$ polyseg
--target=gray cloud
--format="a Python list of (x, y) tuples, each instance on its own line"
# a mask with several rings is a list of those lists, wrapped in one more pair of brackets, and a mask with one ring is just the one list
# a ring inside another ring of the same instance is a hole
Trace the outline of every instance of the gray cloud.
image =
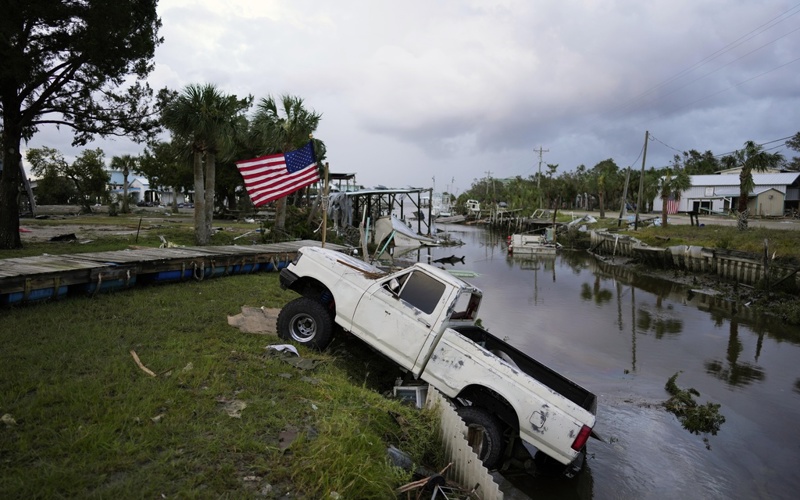
[[(386, 2), (351, 0), (332, 2), (275, 0), (271, 2), (162, 0), (159, 5), (165, 42), (157, 52), (151, 84), (179, 89), (187, 84), (211, 82), (236, 95), (296, 94), (324, 117), (316, 136), (326, 142), (332, 170), (357, 173), (359, 182), (369, 185), (429, 185), (434, 175), (439, 188), (450, 182), (462, 190), (490, 171), (496, 176), (532, 175), (539, 159), (532, 150), (544, 146), (546, 163), (558, 163), (560, 172), (612, 158), (622, 167), (634, 162), (642, 147), (645, 129), (658, 138), (648, 148), (648, 166), (666, 165), (678, 148), (727, 153), (747, 140), (768, 141), (797, 133), (800, 86), (796, 46), (800, 44), (800, 7), (783, 0), (744, 2), (733, 0), (584, 1), (534, 2), (519, 0), (462, 2), (458, 0)], [(109, 155), (136, 152), (137, 146), (118, 141), (102, 145)], [(64, 135), (46, 131), (35, 138), (37, 144), (64, 145)]]

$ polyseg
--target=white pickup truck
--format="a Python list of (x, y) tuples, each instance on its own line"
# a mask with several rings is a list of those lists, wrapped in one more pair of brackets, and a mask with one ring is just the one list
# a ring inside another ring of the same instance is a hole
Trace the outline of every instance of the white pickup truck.
[(595, 424), (596, 396), (476, 325), (482, 291), (434, 266), (419, 263), (390, 275), (365, 262), (336, 251), (315, 247), (302, 247), (293, 263), (280, 271), (281, 287), (298, 292), (301, 296), (285, 305), (278, 316), (278, 333), (281, 338), (323, 350), (331, 341), (337, 325), (355, 335), (395, 363), (405, 372), (430, 384), (449, 397), (468, 426), (482, 431), (482, 439), (474, 447), (486, 466), (491, 469), (513, 459), (534, 473), (547, 469), (571, 477), (581, 469), (585, 458), (585, 446)]

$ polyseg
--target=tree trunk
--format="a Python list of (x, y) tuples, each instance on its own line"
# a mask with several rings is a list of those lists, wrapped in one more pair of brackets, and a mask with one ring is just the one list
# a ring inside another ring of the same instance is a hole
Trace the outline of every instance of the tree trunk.
[(667, 227), (668, 223), (667, 203), (668, 199), (667, 197), (662, 197), (662, 227)]
[(87, 214), (93, 213), (91, 205), (91, 198), (86, 192), (79, 179), (75, 176), (69, 176), (70, 180), (74, 183), (76, 187), (81, 201), (82, 209), (82, 213)]
[(599, 215), (601, 219), (605, 218), (604, 200), (604, 196), (602, 191), (598, 193), (599, 203)]
[[(3, 153), (3, 170), (0, 176), (0, 249), (14, 249), (22, 247), (19, 230), (19, 211), (18, 196), (21, 177), (18, 166), (22, 160), (19, 151), (21, 139), (21, 130), (14, 125), (14, 117), (4, 114), (4, 131), (2, 142), (5, 146)], [(8, 113), (11, 111), (6, 107), (3, 112)]]
[(206, 235), (207, 239), (206, 244), (210, 242), (215, 196), (215, 154), (212, 152), (207, 152), (205, 158), (205, 213)]
[(123, 188), (122, 213), (129, 214), (128, 195), (128, 190), (129, 186), (128, 179), (129, 171), (127, 165), (123, 170), (124, 181)]
[(286, 212), (286, 197), (282, 197), (276, 201), (276, 215), (275, 228), (281, 230), (285, 230)]
[(744, 210), (739, 212), (737, 216), (737, 229), (740, 231), (746, 231), (748, 228), (748, 210), (746, 207)]
[(199, 245), (206, 245), (208, 242), (208, 233), (206, 232), (205, 215), (205, 193), (203, 173), (203, 168), (202, 153), (199, 151), (194, 151), (194, 163), (193, 167), (194, 175), (194, 218), (196, 243)]
[(178, 208), (177, 195), (179, 191), (177, 186), (173, 186), (172, 210), (174, 213), (178, 213)]

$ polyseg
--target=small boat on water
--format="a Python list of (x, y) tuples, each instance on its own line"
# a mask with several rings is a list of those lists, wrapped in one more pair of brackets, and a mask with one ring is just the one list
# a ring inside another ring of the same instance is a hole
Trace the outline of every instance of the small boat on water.
[(514, 234), (508, 237), (508, 251), (509, 255), (555, 255), (560, 245), (557, 244), (554, 239), (554, 228), (547, 228), (544, 233), (524, 233)]
[[(374, 231), (374, 243), (379, 244), (383, 243), (390, 236), (396, 246), (412, 248), (417, 248), (421, 246), (437, 246), (441, 243), (435, 239), (421, 235), (416, 233), (396, 217), (392, 216), (385, 216), (378, 219), (375, 224)], [(384, 243), (388, 244), (389, 240)]]

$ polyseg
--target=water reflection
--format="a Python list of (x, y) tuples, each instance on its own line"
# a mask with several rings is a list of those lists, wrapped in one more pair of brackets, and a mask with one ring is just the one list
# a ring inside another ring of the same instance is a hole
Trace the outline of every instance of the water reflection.
[[(746, 362), (739, 361), (739, 357), (744, 349), (742, 342), (739, 340), (738, 323), (735, 319), (731, 319), (730, 325), (726, 359), (727, 365), (722, 361), (718, 359), (710, 360), (705, 362), (706, 371), (723, 381), (732, 386), (743, 386), (755, 381), (760, 381), (764, 380), (765, 376), (763, 369), (759, 367)], [(763, 343), (763, 338), (760, 334), (756, 357), (757, 359), (761, 344)]]
[(656, 339), (661, 339), (666, 335), (675, 335), (680, 334), (683, 328), (683, 322), (677, 318), (665, 317), (662, 311), (652, 312), (645, 309), (638, 310), (637, 325), (638, 330), (643, 333), (653, 332)]
[[(800, 412), (800, 329), (760, 316), (754, 310), (698, 289), (648, 277), (627, 268), (616, 268), (580, 252), (563, 252), (555, 257), (507, 256), (504, 235), (494, 235), (480, 228), (461, 226), (453, 228), (464, 247), (426, 249), (414, 253), (413, 261), (427, 262), (452, 255), (465, 255), (465, 261), (446, 268), (475, 272), (477, 276), (465, 279), (485, 291), (479, 317), (494, 334), (510, 338), (508, 342), (599, 395), (597, 430), (607, 442), (589, 441), (590, 468), (575, 481), (549, 481), (542, 478), (510, 477), (501, 479), (508, 498), (793, 498), (800, 485), (794, 464), (800, 462), (800, 448), (787, 445), (787, 436), (795, 435)], [(685, 431), (677, 418), (662, 407), (669, 395), (664, 388), (667, 379), (680, 370), (680, 386), (697, 388), (704, 402), (718, 403), (726, 419), (725, 429), (711, 439), (709, 450), (701, 437)]]
[(592, 286), (586, 283), (582, 283), (580, 294), (581, 298), (588, 301), (592, 300), (599, 305), (609, 302), (613, 299), (613, 295), (612, 291), (601, 287), (600, 277), (597, 275)]
[[(587, 461), (583, 470), (574, 480), (566, 480), (541, 477), (533, 477), (523, 472), (494, 473), (494, 477), (505, 493), (504, 499), (511, 500), (534, 498), (555, 498), (567, 500), (585, 500), (594, 498), (594, 484), (590, 462)], [(504, 485), (513, 487), (513, 489), (503, 487)]]

